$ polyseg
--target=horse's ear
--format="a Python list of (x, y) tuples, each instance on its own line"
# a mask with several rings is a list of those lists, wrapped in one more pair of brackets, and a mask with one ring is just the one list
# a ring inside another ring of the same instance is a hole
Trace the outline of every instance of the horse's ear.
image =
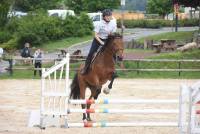
[(115, 38), (123, 38), (123, 34), (122, 36), (119, 32), (115, 32), (114, 35)]

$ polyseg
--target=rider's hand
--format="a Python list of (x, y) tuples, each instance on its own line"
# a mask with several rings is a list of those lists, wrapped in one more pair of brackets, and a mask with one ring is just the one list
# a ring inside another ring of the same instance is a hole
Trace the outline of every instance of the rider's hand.
[(101, 46), (104, 46), (105, 43), (102, 41), (100, 42)]

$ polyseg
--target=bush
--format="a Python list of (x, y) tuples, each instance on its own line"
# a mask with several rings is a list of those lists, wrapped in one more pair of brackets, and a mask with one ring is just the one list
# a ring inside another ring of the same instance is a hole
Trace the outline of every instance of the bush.
[(90, 35), (92, 34), (93, 26), (91, 19), (85, 14), (81, 14), (79, 18), (74, 16), (70, 16), (65, 19), (63, 25), (64, 33), (66, 37), (71, 37), (76, 36), (80, 37), (86, 35)]
[(180, 20), (179, 22), (179, 26), (185, 27), (186, 26), (198, 26), (199, 24), (199, 20), (197, 19), (183, 19), (185, 20)]
[(0, 43), (6, 42), (10, 40), (12, 38), (11, 33), (7, 32), (9, 31), (2, 30), (4, 31), (0, 31)]
[[(173, 25), (175, 25), (175, 21), (167, 20), (159, 20), (161, 19), (153, 20), (149, 20), (144, 19), (140, 20), (124, 20), (124, 26), (127, 28), (137, 28), (135, 27), (144, 28), (156, 28), (165, 27), (169, 27)], [(179, 20), (179, 26), (185, 27), (188, 26), (198, 26), (198, 24), (199, 20), (197, 19), (186, 19), (184, 20)], [(118, 27), (120, 27), (121, 23), (120, 24), (120, 20), (118, 20)]]
[[(78, 37), (86, 35), (91, 35), (93, 27), (92, 22), (87, 15), (83, 14), (82, 13), (80, 17), (74, 16), (69, 16), (64, 20), (54, 16), (49, 16), (45, 13), (39, 13), (35, 14), (30, 14), (19, 19), (20, 18), (11, 18), (5, 28), (7, 32), (0, 32), (0, 43), (6, 42), (13, 38), (15, 38), (16, 44), (11, 46), (16, 46), (19, 48), (23, 47), (24, 42), (28, 42), (35, 46), (39, 45), (48, 41), (57, 40), (62, 39), (68, 37)], [(13, 37), (12, 37), (8, 35), (13, 35)]]
[(21, 33), (17, 40), (17, 48), (23, 48), (25, 43), (28, 42), (32, 44), (30, 45), (37, 46), (41, 44), (42, 41), (43, 43), (43, 39), (39, 36), (34, 33)]
[(11, 33), (13, 33), (17, 32), (19, 26), (20, 20), (20, 19), (16, 17), (11, 17), (13, 18), (10, 18), (6, 26), (5, 25), (5, 29)]
[(17, 39), (15, 38), (10, 39), (8, 42), (7, 42), (0, 45), (0, 47), (4, 48), (4, 49), (9, 51), (10, 50), (17, 48), (17, 43), (16, 45)]

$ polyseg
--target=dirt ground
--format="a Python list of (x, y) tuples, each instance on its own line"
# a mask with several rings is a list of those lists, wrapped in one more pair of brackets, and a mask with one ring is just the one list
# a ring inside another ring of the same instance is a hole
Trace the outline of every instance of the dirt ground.
[[(131, 127), (89, 128), (46, 128), (44, 131), (36, 127), (34, 128), (28, 128), (27, 126), (29, 115), (31, 110), (39, 109), (40, 103), (40, 80), (0, 80), (0, 133), (3, 134), (36, 134), (40, 133), (47, 134), (62, 134), (66, 133), (73, 134), (178, 134), (178, 127)], [(122, 99), (178, 99), (179, 93), (179, 86), (183, 83), (190, 85), (196, 82), (197, 80), (183, 80), (173, 79), (117, 79), (114, 84), (113, 88), (110, 94), (106, 95), (102, 93), (99, 98)], [(177, 121), (178, 115), (157, 115), (153, 114), (147, 115), (116, 114), (92, 114), (92, 119), (96, 121), (104, 121), (106, 120), (111, 122), (142, 121)], [(122, 105), (111, 104), (107, 105), (97, 105), (92, 107), (98, 108), (129, 109), (143, 109), (147, 108), (162, 109), (176, 109), (179, 107), (176, 105), (146, 105), (148, 104)], [(80, 113), (69, 116), (69, 122), (81, 122), (82, 117)], [(75, 107), (80, 108), (80, 105)]]
[(124, 53), (124, 59), (143, 59), (153, 56), (159, 55), (159, 54), (152, 51), (153, 52), (139, 52), (135, 51), (137, 52), (132, 52)]

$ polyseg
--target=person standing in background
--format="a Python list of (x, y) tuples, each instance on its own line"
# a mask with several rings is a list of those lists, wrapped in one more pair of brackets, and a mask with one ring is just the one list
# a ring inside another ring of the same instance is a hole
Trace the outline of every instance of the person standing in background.
[(41, 50), (39, 49), (37, 49), (34, 54), (34, 65), (35, 69), (34, 70), (34, 76), (36, 76), (37, 70), (38, 68), (39, 70), (39, 76), (41, 77), (42, 74), (41, 73), (42, 62), (43, 54)]

